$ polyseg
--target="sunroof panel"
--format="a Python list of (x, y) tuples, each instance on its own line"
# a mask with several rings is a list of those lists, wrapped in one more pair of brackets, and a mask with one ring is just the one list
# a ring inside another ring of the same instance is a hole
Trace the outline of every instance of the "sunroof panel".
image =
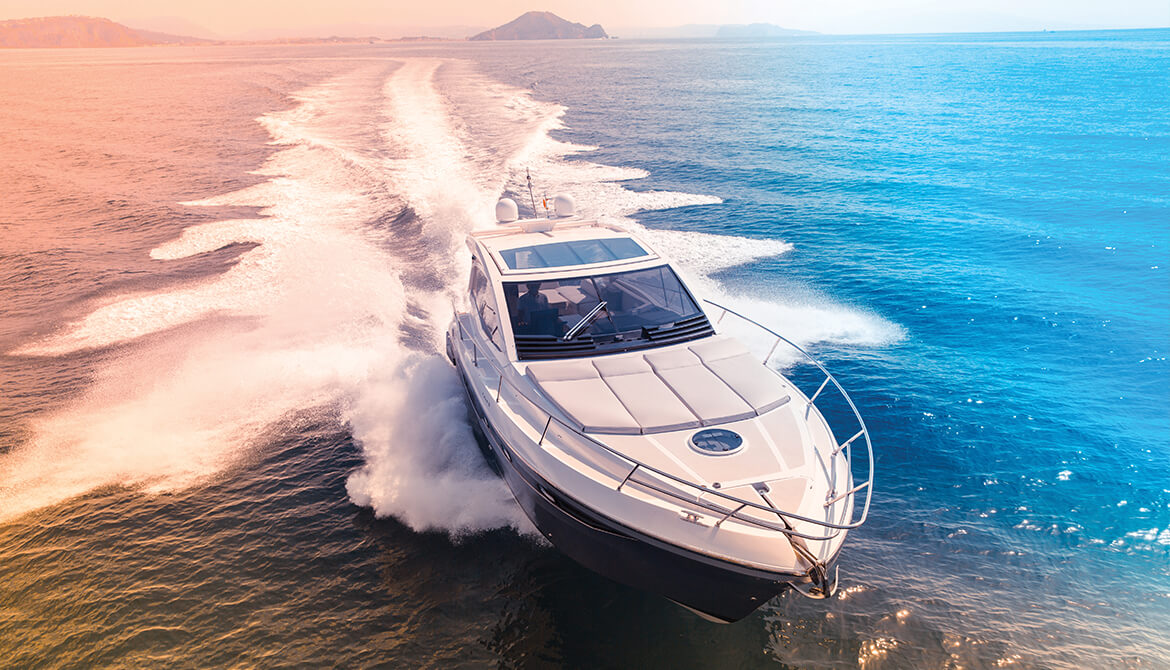
[(606, 238), (601, 239), (566, 241), (501, 250), (499, 253), (508, 268), (514, 270), (564, 267), (622, 260), (647, 256), (648, 252), (633, 240), (628, 238)]

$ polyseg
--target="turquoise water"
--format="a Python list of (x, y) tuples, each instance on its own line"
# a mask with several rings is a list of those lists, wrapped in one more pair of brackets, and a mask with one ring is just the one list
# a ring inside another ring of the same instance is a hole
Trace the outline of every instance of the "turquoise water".
[[(20, 666), (286, 664), (545, 667), (1160, 667), (1170, 664), (1170, 368), (1170, 30), (1085, 33), (533, 44), (11, 52), (0, 54), (1, 132), (12, 141), (0, 251), (0, 655)], [(870, 523), (851, 534), (841, 560), (843, 595), (826, 603), (783, 595), (740, 624), (714, 627), (663, 600), (602, 581), (536, 541), (471, 444), (457, 383), (439, 354), (439, 337), (464, 278), (462, 234), (484, 222), (499, 191), (517, 192), (526, 166), (543, 189), (572, 191), (586, 212), (624, 218), (683, 263), (703, 290), (746, 307), (820, 356), (853, 395), (875, 438), (877, 481)]]

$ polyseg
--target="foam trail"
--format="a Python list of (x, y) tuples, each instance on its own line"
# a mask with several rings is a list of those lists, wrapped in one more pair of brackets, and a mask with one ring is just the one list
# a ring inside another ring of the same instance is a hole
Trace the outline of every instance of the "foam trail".
[(500, 165), (468, 144), (456, 128), (435, 81), (443, 62), (435, 60), (408, 61), (384, 85), (389, 122), (384, 129), (385, 140), (398, 151), (391, 164), (395, 189), (419, 218), (428, 255), (424, 262), (436, 279), (437, 288), (430, 294), (411, 297), (428, 315), (427, 331), (433, 339), (423, 352), (407, 355), (392, 372), (363, 385), (347, 417), (354, 436), (362, 448), (366, 464), (348, 478), (347, 489), (354, 503), (372, 508), (377, 516), (394, 516), (416, 529), (444, 529), (456, 534), (504, 526), (535, 534), (502, 482), (487, 468), (472, 436), (460, 382), (439, 348), (450, 313), (451, 299), (460, 300), (459, 286), (467, 273), (467, 258), (458, 252), (464, 234), (475, 227), (498, 194), (502, 180)]
[(350, 379), (365, 376), (371, 363), (368, 353), (344, 342), (330, 342), (272, 345), (273, 330), (262, 328), (248, 333), (208, 332), (186, 336), (134, 352), (134, 359), (121, 361), (101, 371), (93, 386), (67, 409), (33, 424), (34, 439), (0, 461), (0, 521), (85, 493), (97, 487), (112, 485), (142, 487), (151, 492), (173, 491), (202, 483), (235, 462), (291, 410), (298, 407), (310, 408), (330, 402)]
[[(455, 272), (429, 289), (405, 289), (403, 276), (416, 285), (418, 274), (453, 261), (452, 247), (472, 222), (464, 211), (447, 212), (431, 179), (442, 166), (458, 168), (461, 150), (449, 129), (411, 116), (409, 106), (429, 104), (438, 62), (411, 62), (391, 73), (387, 67), (364, 68), (299, 93), (297, 107), (260, 118), (279, 149), (258, 172), (270, 178), (258, 185), (191, 204), (260, 207), (262, 219), (218, 221), (185, 229), (177, 239), (151, 250), (158, 261), (189, 257), (237, 242), (255, 243), (227, 272), (174, 290), (107, 297), (79, 321), (14, 353), (52, 356), (133, 341), (149, 333), (157, 336), (127, 349), (97, 370), (95, 384), (66, 408), (33, 424), (31, 442), (0, 458), (0, 520), (109, 485), (139, 487), (151, 492), (173, 491), (205, 482), (265, 442), (288, 413), (318, 409), (327, 417), (339, 406), (366, 452), (369, 467), (353, 479), (354, 498), (372, 505), (379, 514), (395, 514), (418, 528), (442, 528), (457, 532), (500, 526), (527, 527), (504, 485), (490, 473), (474, 445), (454, 376), (435, 353), (461, 273)], [(469, 201), (490, 201), (492, 185), (465, 177), (455, 185)], [(407, 207), (426, 214), (421, 238)], [(403, 256), (403, 248), (425, 250), (422, 257)], [(355, 134), (354, 128), (372, 129), (372, 137)], [(388, 220), (403, 223), (403, 228), (375, 224)], [(425, 413), (428, 421), (407, 421)], [(423, 153), (442, 145), (446, 152)], [(362, 482), (372, 487), (363, 499)]]
[[(110, 484), (166, 491), (197, 485), (234, 464), (290, 412), (340, 407), (368, 461), (349, 483), (352, 497), (383, 515), (395, 515), (419, 528), (443, 528), (456, 533), (501, 526), (528, 528), (502, 482), (489, 472), (473, 442), (456, 379), (438, 353), (452, 298), (464, 279), (466, 259), (456, 252), (477, 211), (486, 211), (502, 185), (502, 165), (477, 163), (474, 156), (491, 155), (464, 143), (435, 87), (443, 61), (415, 59), (395, 69), (365, 68), (298, 93), (299, 106), (260, 118), (280, 150), (258, 171), (270, 178), (262, 184), (188, 204), (261, 207), (262, 219), (220, 221), (188, 228), (177, 239), (153, 249), (150, 256), (161, 261), (189, 257), (241, 241), (256, 244), (223, 274), (173, 290), (110, 297), (51, 337), (24, 345), (16, 354), (50, 356), (104, 347), (158, 334), (149, 345), (140, 343), (97, 372), (97, 383), (67, 409), (35, 423), (31, 442), (0, 459), (0, 515), (6, 518)], [(521, 111), (524, 124), (557, 116), (556, 108), (531, 103)], [(415, 399), (426, 398), (426, 423), (413, 420), (423, 412)]]
[[(113, 297), (55, 336), (23, 347), (17, 354), (50, 356), (111, 345), (185, 325), (161, 338), (125, 351), (97, 369), (93, 386), (64, 409), (34, 422), (31, 441), (0, 459), (0, 520), (107, 485), (135, 486), (159, 493), (199, 484), (235, 463), (289, 412), (337, 404), (381, 363), (383, 347), (394, 348), (405, 307), (404, 288), (386, 253), (370, 242), (363, 226), (372, 206), (367, 187), (344, 152), (330, 150), (323, 141), (307, 142), (276, 136), (287, 148), (272, 156), (261, 171), (273, 177), (262, 184), (216, 198), (216, 203), (261, 206), (264, 219), (221, 221), (187, 229), (177, 240), (154, 249), (152, 256), (161, 260), (190, 256), (241, 240), (258, 244), (219, 276), (169, 291)], [(315, 99), (274, 117), (317, 119), (334, 107), (329, 88), (311, 91)], [(378, 74), (362, 71), (341, 82), (346, 87), (362, 86)]]

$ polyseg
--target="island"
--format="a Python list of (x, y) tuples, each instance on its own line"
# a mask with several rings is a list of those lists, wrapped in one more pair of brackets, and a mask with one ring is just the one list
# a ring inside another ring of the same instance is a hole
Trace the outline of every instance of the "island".
[(534, 40), (559, 39), (602, 39), (610, 37), (599, 23), (587, 27), (582, 24), (568, 21), (550, 12), (530, 11), (512, 21), (493, 29), (482, 32), (469, 39), (473, 41)]
[(381, 44), (401, 42), (447, 41), (442, 38), (423, 36), (407, 36), (394, 39), (386, 39), (374, 36), (356, 37), (294, 37), (263, 40), (213, 40), (129, 27), (105, 18), (78, 16), (56, 16), (0, 21), (0, 48), (72, 48), (133, 47), (171, 45), (302, 45), (325, 44)]
[(0, 48), (105, 47), (122, 47), (170, 44), (208, 44), (210, 40), (174, 35), (152, 31), (137, 30), (105, 18), (78, 16), (54, 16), (0, 21)]
[(767, 23), (756, 23), (744, 25), (720, 25), (714, 36), (721, 38), (763, 38), (784, 37), (804, 35), (814, 35), (818, 33), (810, 31), (791, 29)]

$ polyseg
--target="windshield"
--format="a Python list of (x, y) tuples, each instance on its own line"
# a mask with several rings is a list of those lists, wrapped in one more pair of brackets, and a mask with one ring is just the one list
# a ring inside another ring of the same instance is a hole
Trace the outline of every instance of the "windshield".
[[(643, 270), (558, 280), (503, 283), (503, 289), (520, 358), (560, 357), (635, 348), (668, 339), (674, 340), (678, 329), (693, 322), (702, 322), (701, 336), (712, 333), (706, 318), (672, 270), (667, 265)], [(527, 343), (539, 343), (547, 356), (525, 356)], [(686, 328), (688, 335), (695, 329)]]

